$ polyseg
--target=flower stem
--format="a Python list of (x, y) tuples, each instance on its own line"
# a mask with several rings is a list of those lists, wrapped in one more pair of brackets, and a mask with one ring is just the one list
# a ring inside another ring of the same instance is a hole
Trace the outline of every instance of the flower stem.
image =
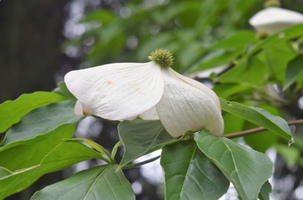
[(127, 165), (121, 168), (125, 169), (132, 168), (134, 167), (143, 165), (154, 161), (160, 158), (160, 156), (156, 156), (156, 157), (146, 160), (142, 162), (131, 164)]
[[(267, 130), (267, 129), (263, 127), (260, 127), (256, 128), (243, 131), (230, 134), (224, 135), (223, 136), (223, 137), (230, 138), (240, 137), (256, 133), (261, 132)], [(303, 123), (303, 119), (301, 119), (299, 120), (288, 121), (287, 123), (288, 125), (297, 124)]]
[(111, 156), (113, 160), (117, 152), (118, 147), (120, 147), (123, 143), (123, 141), (121, 140), (117, 142), (113, 148), (111, 155)]

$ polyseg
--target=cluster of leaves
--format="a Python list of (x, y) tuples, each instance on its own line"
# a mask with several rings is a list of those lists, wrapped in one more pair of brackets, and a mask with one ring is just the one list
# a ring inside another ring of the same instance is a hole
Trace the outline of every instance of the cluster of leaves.
[[(79, 38), (71, 40), (66, 43), (66, 47), (83, 48), (85, 52), (85, 64), (89, 67), (110, 62), (116, 62), (118, 61), (143, 62), (147, 61), (147, 56), (153, 51), (158, 48), (168, 49), (174, 55), (174, 68), (176, 71), (183, 72), (200, 59), (204, 52), (200, 47), (212, 44), (236, 32), (239, 27), (248, 27), (247, 21), (258, 9), (262, 7), (263, 0), (247, 0), (243, 2), (235, 0), (228, 0), (223, 2), (219, 0), (209, 1), (197, 1), (193, 0), (187, 1), (178, 0), (168, 1), (148, 1), (130, 0), (126, 6), (119, 11), (120, 15), (114, 13), (103, 9), (93, 11), (85, 16), (79, 23), (83, 25), (87, 28), (86, 32)], [(252, 9), (255, 5), (256, 9)]]
[[(220, 98), (225, 124), (224, 137), (214, 137), (206, 130), (188, 130), (182, 138), (176, 139), (170, 136), (159, 121), (146, 121), (139, 119), (121, 122), (118, 126), (121, 141), (116, 144), (110, 153), (93, 141), (81, 138), (73, 138), (76, 125), (85, 116), (75, 116), (73, 110), (76, 100), (69, 92), (63, 82), (58, 84), (58, 88), (52, 92), (39, 92), (23, 95), (14, 101), (6, 101), (0, 105), (0, 133), (7, 132), (0, 144), (0, 199), (25, 189), (44, 174), (60, 170), (79, 162), (92, 159), (101, 159), (104, 164), (78, 173), (65, 180), (49, 186), (35, 193), (32, 199), (136, 199), (131, 187), (123, 173), (123, 169), (141, 165), (132, 163), (135, 159), (162, 148), (161, 165), (165, 174), (165, 199), (218, 199), (224, 194), (232, 182), (242, 200), (269, 199), (270, 185), (267, 180), (272, 176), (273, 164), (264, 153), (269, 147), (274, 146), (282, 153), (288, 151), (287, 144), (292, 138), (289, 127), (278, 108), (296, 100), (303, 85), (302, 55), (303, 25), (298, 25), (264, 39), (257, 39), (254, 32), (246, 30), (238, 31), (240, 24), (247, 23), (244, 19), (251, 14), (251, 6), (259, 4), (255, 0), (239, 1), (177, 1), (173, 4), (157, 5), (131, 1), (127, 7), (132, 15), (120, 17), (106, 10), (96, 11), (85, 17), (81, 22), (87, 25), (98, 22), (103, 25), (86, 31), (81, 38), (71, 41), (68, 45), (82, 45), (88, 38), (93, 38), (95, 42), (85, 58), (92, 65), (100, 64), (106, 59), (123, 59), (123, 61), (144, 61), (149, 53), (157, 48), (167, 48), (175, 55), (175, 70), (189, 74), (223, 65), (229, 67), (224, 73), (212, 74), (208, 78), (215, 83), (214, 90)], [(241, 145), (235, 140), (229, 139), (231, 133), (253, 128), (259, 126), (264, 127), (267, 131), (244, 137), (244, 142), (252, 148)], [(117, 148), (123, 144), (125, 151), (122, 159), (118, 164), (114, 160)], [(275, 88), (282, 88), (285, 96), (281, 97)], [(232, 36), (222, 38), (226, 31)], [(227, 12), (232, 22), (226, 21)], [(297, 162), (298, 156), (288, 162)], [(216, 29), (219, 23), (223, 23), (220, 29)], [(132, 46), (131, 41), (136, 41), (136, 46)], [(291, 148), (302, 148), (297, 145)]]
[[(231, 181), (234, 185), (243, 199), (256, 199), (262, 186), (272, 174), (272, 163), (266, 155), (240, 145), (226, 138), (213, 136), (206, 130), (200, 130), (194, 138), (186, 139), (196, 131), (188, 131), (181, 139), (174, 139), (166, 131), (160, 121), (146, 121), (139, 119), (124, 121), (118, 125), (119, 134), (125, 146), (125, 153), (119, 165), (114, 162), (115, 153), (121, 141), (115, 146), (110, 154), (101, 146), (90, 140), (78, 138), (72, 138), (76, 123), (85, 116), (74, 116), (73, 109), (76, 100), (67, 92), (65, 86), (62, 82), (56, 93), (46, 92), (39, 92), (23, 95), (15, 101), (8, 101), (0, 105), (1, 120), (6, 122), (1, 124), (1, 131), (8, 130), (1, 144), (0, 153), (0, 164), (1, 168), (0, 179), (0, 198), (3, 198), (26, 188), (44, 174), (60, 170), (79, 162), (91, 159), (102, 159), (106, 164), (80, 172), (63, 181), (47, 187), (35, 194), (32, 199), (80, 198), (99, 199), (108, 197), (118, 199), (135, 199), (130, 185), (122, 172), (122, 168), (132, 167), (131, 162), (141, 156), (162, 148), (161, 164), (165, 173), (167, 199), (176, 197), (194, 199), (198, 197), (203, 199), (219, 199), (227, 190)], [(221, 99), (222, 109), (228, 112), (266, 128), (288, 139), (291, 138), (287, 124), (281, 118), (273, 116), (260, 108), (249, 107), (235, 102), (231, 102)], [(263, 186), (260, 194), (262, 198), (267, 199), (270, 188), (267, 184)], [(76, 140), (86, 142), (91, 148)], [(14, 108), (15, 112), (10, 112)]]

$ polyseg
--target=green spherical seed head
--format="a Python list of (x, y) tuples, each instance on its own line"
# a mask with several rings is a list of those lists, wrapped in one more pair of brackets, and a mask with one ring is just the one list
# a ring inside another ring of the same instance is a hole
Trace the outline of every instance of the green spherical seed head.
[(281, 7), (281, 4), (279, 0), (267, 0), (264, 4), (264, 8), (271, 7)]
[(165, 49), (164, 49), (160, 48), (162, 49), (157, 49), (153, 52), (151, 54), (148, 58), (153, 61), (160, 65), (162, 67), (166, 68), (170, 67), (173, 63), (173, 59), (174, 60), (171, 53)]

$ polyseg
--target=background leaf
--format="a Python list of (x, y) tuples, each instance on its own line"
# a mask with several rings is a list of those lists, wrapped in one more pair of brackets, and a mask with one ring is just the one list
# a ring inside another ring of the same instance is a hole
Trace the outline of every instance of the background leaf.
[(76, 100), (69, 100), (67, 101), (59, 102), (48, 105), (37, 109), (22, 117), (19, 123), (8, 130), (4, 139), (1, 145), (0, 151), (22, 144), (33, 144), (38, 141), (44, 140), (51, 135), (80, 120), (84, 116), (76, 116), (73, 111)]
[(287, 66), (288, 62), (292, 59), (297, 55), (294, 51), (291, 46), (291, 44), (283, 42), (278, 42), (271, 45), (266, 46), (263, 50), (258, 56), (259, 59), (264, 62), (267, 66), (267, 67), (271, 81), (275, 81), (281, 85), (285, 82), (285, 73)]
[(116, 173), (115, 172), (118, 166), (116, 165), (105, 165), (96, 167), (83, 171), (82, 171), (65, 180), (49, 186), (35, 193), (31, 200), (37, 200), (41, 199), (45, 200), (64, 199), (75, 199), (98, 200), (102, 199), (107, 200), (134, 200), (135, 198), (130, 184), (125, 177), (121, 170)]
[(288, 63), (288, 64), (286, 72), (286, 81), (284, 85), (283, 90), (285, 90), (292, 84), (296, 81), (297, 81), (297, 79), (303, 75), (303, 54), (301, 54), (299, 55)]
[(228, 71), (217, 78), (216, 81), (223, 83), (237, 83), (241, 85), (255, 87), (260, 86), (264, 83), (266, 71), (266, 65), (257, 58), (253, 57), (254, 58), (248, 59), (238, 64), (234, 67)]
[(216, 200), (220, 198), (227, 190), (229, 186), (229, 182), (216, 166), (212, 162), (212, 161), (205, 156), (200, 150), (193, 139), (182, 141), (163, 147), (161, 157), (161, 165), (163, 168), (165, 176), (165, 199), (183, 200), (187, 199)]
[(250, 86), (246, 86), (240, 85), (236, 83), (227, 83), (225, 84), (218, 84), (214, 86), (213, 91), (219, 96), (223, 98), (232, 98), (230, 97), (236, 98), (236, 97), (241, 95), (244, 94), (240, 92), (246, 91), (252, 88)]
[(253, 123), (259, 126), (261, 126), (269, 130), (282, 136), (288, 140), (291, 140), (292, 136), (291, 137), (291, 132), (288, 125), (285, 120), (284, 121), (281, 117), (275, 116), (264, 110), (260, 108), (256, 107), (249, 107), (242, 104), (236, 102), (228, 101), (222, 98), (219, 98), (221, 103), (221, 108), (225, 111), (233, 114)]
[(302, 34), (303, 25), (302, 24), (298, 24), (287, 29), (279, 32), (263, 40), (262, 40), (251, 49), (248, 54), (244, 55), (241, 60), (241, 62), (244, 61), (258, 52), (268, 45), (275, 44), (273, 43), (280, 42), (285, 42), (293, 38), (295, 38), (301, 36)]
[(238, 132), (243, 130), (243, 125), (245, 121), (244, 119), (237, 116), (233, 115), (230, 113), (226, 113), (223, 115), (224, 125), (224, 134), (228, 134)]
[(199, 131), (195, 139), (198, 146), (205, 155), (214, 162), (221, 171), (233, 184), (237, 190), (238, 194), (240, 195), (243, 200), (256, 200), (262, 186), (272, 175), (273, 164), (268, 157), (264, 154), (260, 153), (236, 143), (226, 138), (222, 137), (217, 137), (210, 134), (207, 130), (202, 130), (204, 131)]
[(284, 159), (288, 167), (290, 168), (294, 167), (300, 157), (301, 152), (299, 148), (296, 146), (292, 146), (288, 147), (287, 145), (283, 144), (281, 144), (278, 143), (273, 145), (273, 147), (277, 150), (278, 154), (280, 154)]
[(36, 93), (28, 94), (24, 94), (22, 95), (17, 99), (13, 101), (8, 100), (1, 104), (0, 105), (0, 133), (4, 132), (11, 126), (19, 121), (22, 116), (37, 108), (54, 102), (61, 101), (67, 99), (60, 95), (54, 93), (48, 92), (34, 92)]
[(243, 50), (241, 49), (236, 51), (234, 50), (228, 50), (230, 51), (224, 50), (219, 50), (212, 52), (211, 52), (204, 57), (195, 65), (191, 71), (191, 73), (211, 68), (216, 67), (223, 65), (229, 65), (233, 63), (231, 62), (237, 58), (237, 57), (243, 53)]
[[(262, 132), (244, 136), (245, 143), (247, 144), (255, 150), (260, 152), (265, 153), (267, 149), (271, 147), (276, 141), (277, 143), (278, 135), (270, 131), (262, 131)], [(253, 126), (251, 127), (255, 128), (257, 127)], [(249, 126), (245, 126), (246, 128)]]
[(206, 48), (209, 49), (228, 49), (241, 48), (246, 46), (247, 45), (251, 45), (257, 43), (258, 41), (255, 36), (255, 33), (251, 31), (242, 30), (237, 32), (233, 35), (232, 36)]
[(63, 141), (59, 144), (41, 159), (40, 163), (31, 167), (15, 171), (11, 174), (0, 178), (0, 199), (4, 198), (12, 194), (19, 192), (24, 189), (30, 185), (43, 175), (48, 173), (58, 171), (76, 163), (94, 158), (99, 158), (100, 154), (81, 143), (74, 141)]

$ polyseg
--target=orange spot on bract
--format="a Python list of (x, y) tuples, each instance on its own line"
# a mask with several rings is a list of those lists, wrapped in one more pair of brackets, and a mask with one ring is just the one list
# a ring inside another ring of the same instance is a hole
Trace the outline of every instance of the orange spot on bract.
[(115, 85), (115, 82), (111, 81), (112, 80), (108, 80), (103, 83), (104, 85), (111, 86)]

